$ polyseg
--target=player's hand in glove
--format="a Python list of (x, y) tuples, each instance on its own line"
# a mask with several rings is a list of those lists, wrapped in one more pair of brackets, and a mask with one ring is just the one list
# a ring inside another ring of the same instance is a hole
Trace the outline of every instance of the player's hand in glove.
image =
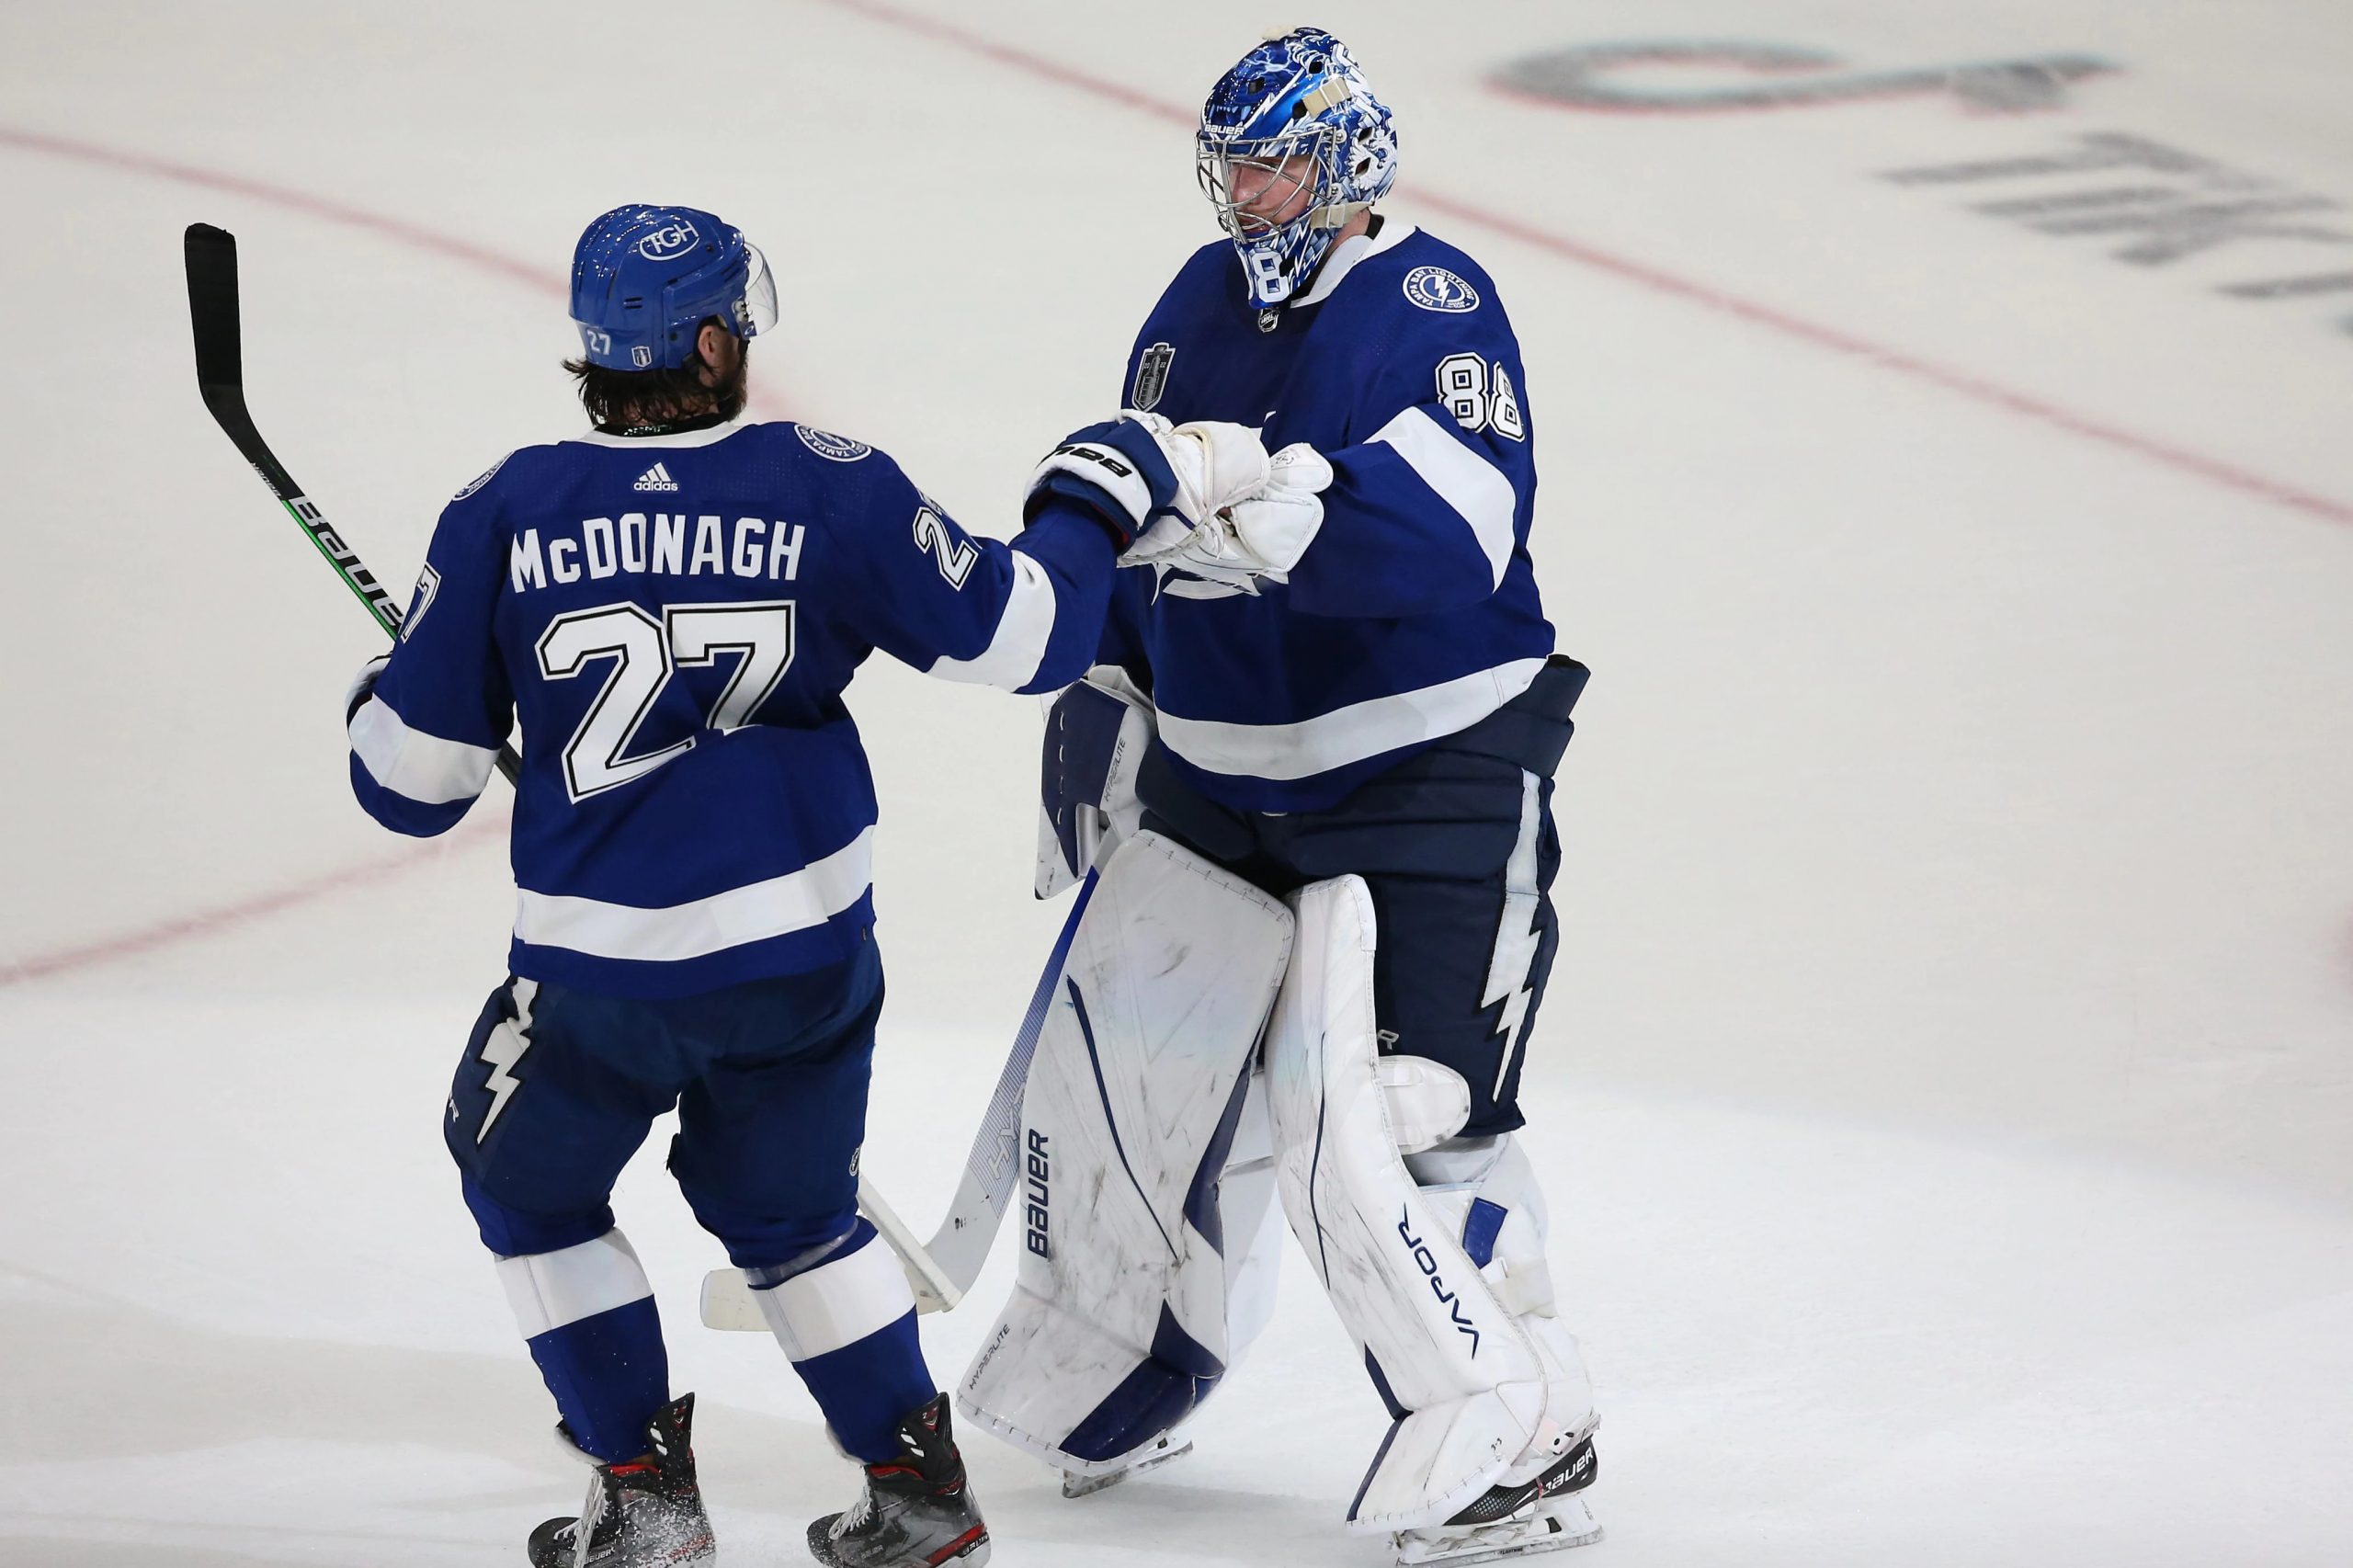
[(1115, 535), (1125, 565), (1151, 562), (1183, 544), (1218, 508), (1259, 491), (1267, 484), (1269, 460), (1253, 430), (1238, 425), (1205, 422), (1176, 428), (1160, 416), (1128, 410), (1120, 419), (1081, 428), (1047, 455), (1031, 476), (1024, 506), (1025, 521), (1033, 519), (1051, 499), (1072, 502), (1098, 518)]
[(1176, 480), (1176, 495), (1146, 525), (1120, 559), (1121, 565), (1151, 564), (1183, 548), (1222, 509), (1265, 488), (1271, 463), (1256, 429), (1233, 423), (1203, 421), (1175, 426), (1164, 416), (1131, 410), (1122, 412), (1121, 422), (1148, 430)]
[(375, 684), (389, 662), (390, 653), (381, 653), (368, 660), (354, 677), (346, 694), (347, 725), (369, 699)]
[(1156, 559), (1157, 562), (1253, 593), (1259, 579), (1285, 582), (1321, 528), (1324, 514), (1319, 494), (1334, 481), (1331, 466), (1312, 446), (1298, 442), (1272, 455), (1266, 481), (1252, 493), (1211, 513), (1205, 523)]

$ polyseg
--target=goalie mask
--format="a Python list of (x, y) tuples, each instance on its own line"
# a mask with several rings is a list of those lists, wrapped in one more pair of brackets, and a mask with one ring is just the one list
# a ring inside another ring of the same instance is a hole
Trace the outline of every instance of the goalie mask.
[[(1395, 179), (1397, 146), (1391, 111), (1372, 93), (1344, 44), (1320, 28), (1300, 28), (1255, 49), (1216, 83), (1204, 107), (1197, 137), (1198, 176), (1241, 257), (1253, 305), (1269, 309), (1289, 301), (1324, 259), (1337, 230), (1388, 192)], [(1303, 191), (1305, 204), (1286, 220), (1261, 216), (1297, 205), (1283, 199)]]

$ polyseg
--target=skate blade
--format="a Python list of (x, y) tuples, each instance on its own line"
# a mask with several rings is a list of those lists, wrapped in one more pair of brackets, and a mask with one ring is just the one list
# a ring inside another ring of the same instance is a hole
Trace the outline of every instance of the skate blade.
[(1096, 1494), (1188, 1454), (1194, 1446), (1189, 1439), (1172, 1446), (1165, 1437), (1149, 1451), (1137, 1460), (1117, 1471), (1093, 1475), (1063, 1472), (1062, 1494), (1064, 1498), (1073, 1499)]
[(1583, 1500), (1573, 1496), (1556, 1503), (1534, 1517), (1512, 1521), (1478, 1531), (1464, 1531), (1453, 1540), (1417, 1538), (1421, 1532), (1408, 1532), (1395, 1537), (1398, 1568), (1422, 1568), (1432, 1563), (1453, 1568), (1579, 1547), (1599, 1541), (1605, 1532)]

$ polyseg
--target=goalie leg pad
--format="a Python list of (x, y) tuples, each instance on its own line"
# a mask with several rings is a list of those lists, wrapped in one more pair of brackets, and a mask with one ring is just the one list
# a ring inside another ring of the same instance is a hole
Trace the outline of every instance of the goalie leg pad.
[(959, 1387), (958, 1404), (967, 1419), (1063, 1469), (1084, 1476), (1116, 1471), (1190, 1412), (1228, 1367), (1226, 1234), (1220, 1217), (1220, 1182), (1246, 1104), (1249, 1062), (1290, 954), (1292, 916), (1280, 902), (1161, 835), (1145, 832), (1123, 844), (1108, 862), (1073, 940), (1057, 1002), (1040, 1035), (1024, 1097), (1023, 1245), (1014, 1294)]
[(1371, 897), (1361, 879), (1348, 876), (1310, 885), (1293, 896), (1298, 948), (1269, 1026), (1267, 1074), (1279, 1182), (1290, 1221), (1396, 1415), (1348, 1512), (1350, 1530), (1372, 1535), (1442, 1523), (1501, 1479), (1536, 1437), (1547, 1406), (1547, 1369), (1536, 1344), (1462, 1245), (1461, 1213), (1431, 1200), (1405, 1165), (1390, 1103), (1391, 1078), (1414, 1109), (1404, 1137), (1418, 1144), (1432, 1133), (1427, 1100), (1444, 1083), (1427, 1074), (1382, 1071), (1378, 1054), (1373, 982), (1377, 930)]

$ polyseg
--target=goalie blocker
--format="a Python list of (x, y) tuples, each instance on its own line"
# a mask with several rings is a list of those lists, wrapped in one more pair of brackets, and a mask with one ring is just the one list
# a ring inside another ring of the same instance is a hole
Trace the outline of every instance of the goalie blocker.
[[(1267, 1149), (1293, 1225), (1393, 1418), (1348, 1513), (1354, 1530), (1396, 1534), (1407, 1556), (1456, 1556), (1457, 1537), (1503, 1524), (1567, 1545), (1593, 1530), (1573, 1494), (1592, 1479), (1591, 1398), (1574, 1341), (1556, 1320), (1544, 1257), (1545, 1214), (1526, 1159), (1507, 1134), (1519, 1119), (1506, 1087), (1521, 1029), (1507, 1029), (1473, 1085), (1455, 1066), (1420, 1054), (1382, 1055), (1375, 1012), (1379, 928), (1372, 888), (1353, 874), (1298, 885), (1284, 903), (1158, 832), (1136, 831), (1132, 778), (1142, 772), (1147, 823), (1211, 838), (1219, 824), (1168, 806), (1151, 758), (1128, 742), (1093, 749), (1131, 762), (1086, 768), (1101, 812), (1077, 835), (1050, 800), (1047, 857), (1080, 870), (1086, 838), (1110, 852), (1074, 952), (1067, 995), (1029, 1077), (1031, 1194), (1018, 1285), (958, 1391), (967, 1418), (1079, 1477), (1135, 1465), (1213, 1390), (1267, 1314)], [(1564, 661), (1556, 676), (1431, 759), (1434, 768), (1506, 765), (1513, 795), (1535, 792), (1556, 763), (1583, 669)], [(1537, 850), (1526, 819), (1497, 879), (1503, 923), (1531, 926)], [(1124, 732), (1142, 716), (1133, 695), (1079, 687), (1065, 696)], [(1425, 840), (1431, 792), (1415, 791)], [(1263, 1072), (1248, 1072), (1263, 1036)]]

